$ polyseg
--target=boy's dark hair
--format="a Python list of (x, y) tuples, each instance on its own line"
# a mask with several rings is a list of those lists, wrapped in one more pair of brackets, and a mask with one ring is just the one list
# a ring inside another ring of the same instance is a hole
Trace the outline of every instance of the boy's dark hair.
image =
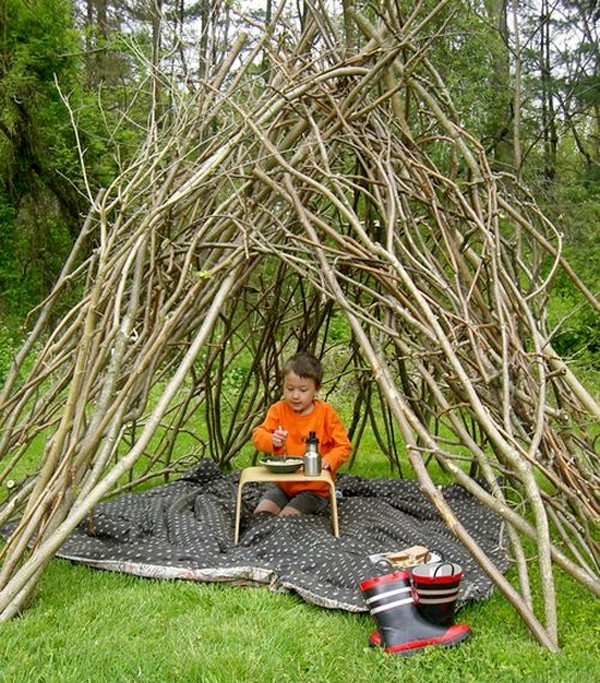
[(320, 361), (311, 353), (302, 351), (297, 353), (286, 361), (283, 368), (283, 376), (285, 377), (289, 372), (293, 372), (301, 378), (310, 378), (314, 380), (317, 388), (320, 388), (323, 376), (323, 370)]

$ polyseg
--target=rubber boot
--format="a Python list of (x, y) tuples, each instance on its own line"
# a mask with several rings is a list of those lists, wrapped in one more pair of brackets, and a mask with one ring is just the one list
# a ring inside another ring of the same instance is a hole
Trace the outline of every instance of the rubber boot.
[[(377, 623), (379, 640), (385, 652), (407, 656), (433, 645), (452, 646), (468, 638), (472, 632), (467, 624), (457, 624), (449, 626), (442, 626), (430, 623), (422, 617), (416, 607), (409, 572), (404, 570), (362, 581), (359, 586), (371, 614)], [(373, 642), (373, 634), (369, 640), (371, 646), (379, 643)]]
[(413, 568), (411, 573), (412, 583), (416, 593), (417, 607), (420, 614), (429, 622), (441, 625), (451, 625), (454, 620), (456, 602), (463, 574), (462, 569), (458, 564), (447, 561), (442, 562), (420, 565)]
[[(416, 566), (411, 571), (412, 584), (415, 591), (415, 600), (419, 613), (430, 623), (447, 626), (453, 624), (455, 613), (455, 607), (461, 581), (463, 576), (462, 569), (458, 564), (447, 561)], [(381, 645), (381, 639), (377, 629), (369, 637), (369, 646), (376, 647)]]

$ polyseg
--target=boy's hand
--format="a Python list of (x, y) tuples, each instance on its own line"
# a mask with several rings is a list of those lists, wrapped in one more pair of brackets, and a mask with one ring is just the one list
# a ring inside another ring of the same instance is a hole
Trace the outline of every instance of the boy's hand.
[(283, 448), (288, 435), (288, 433), (280, 424), (277, 429), (274, 431), (272, 436), (273, 446), (275, 450), (279, 450)]

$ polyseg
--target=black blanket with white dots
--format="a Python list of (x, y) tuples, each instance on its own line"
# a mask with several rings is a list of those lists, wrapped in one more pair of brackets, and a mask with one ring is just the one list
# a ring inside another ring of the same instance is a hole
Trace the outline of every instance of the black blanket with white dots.
[[(417, 482), (398, 479), (367, 479), (341, 473), (337, 479), (340, 538), (332, 536), (329, 513), (280, 517), (251, 514), (266, 484), (250, 482), (244, 486), (239, 544), (234, 544), (235, 503), (240, 471), (222, 475), (212, 460), (206, 459), (180, 479), (143, 492), (127, 494), (97, 505), (87, 518), (64, 543), (57, 556), (93, 567), (147, 577), (265, 585), (276, 591), (292, 591), (307, 601), (324, 607), (359, 612), (367, 610), (358, 586), (363, 579), (391, 573), (390, 566), (372, 556), (417, 545), (425, 546), (435, 554), (459, 564), (464, 570), (457, 606), (489, 597), (493, 587), (489, 578), (447, 528), (429, 499), (420, 491)], [(502, 543), (502, 520), (457, 485), (443, 487), (444, 496), (464, 526), (502, 573), (509, 565)]]

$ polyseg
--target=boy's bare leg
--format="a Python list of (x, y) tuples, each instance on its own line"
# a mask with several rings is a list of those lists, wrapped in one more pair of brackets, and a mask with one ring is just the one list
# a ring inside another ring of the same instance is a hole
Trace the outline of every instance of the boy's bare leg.
[(259, 502), (254, 511), (254, 514), (267, 513), (277, 515), (282, 511), (279, 505), (272, 501), (267, 499), (264, 499)]
[(287, 506), (281, 510), (279, 514), (282, 516), (286, 516), (295, 515), (301, 514), (301, 512), (297, 509), (288, 505), (289, 506)]

